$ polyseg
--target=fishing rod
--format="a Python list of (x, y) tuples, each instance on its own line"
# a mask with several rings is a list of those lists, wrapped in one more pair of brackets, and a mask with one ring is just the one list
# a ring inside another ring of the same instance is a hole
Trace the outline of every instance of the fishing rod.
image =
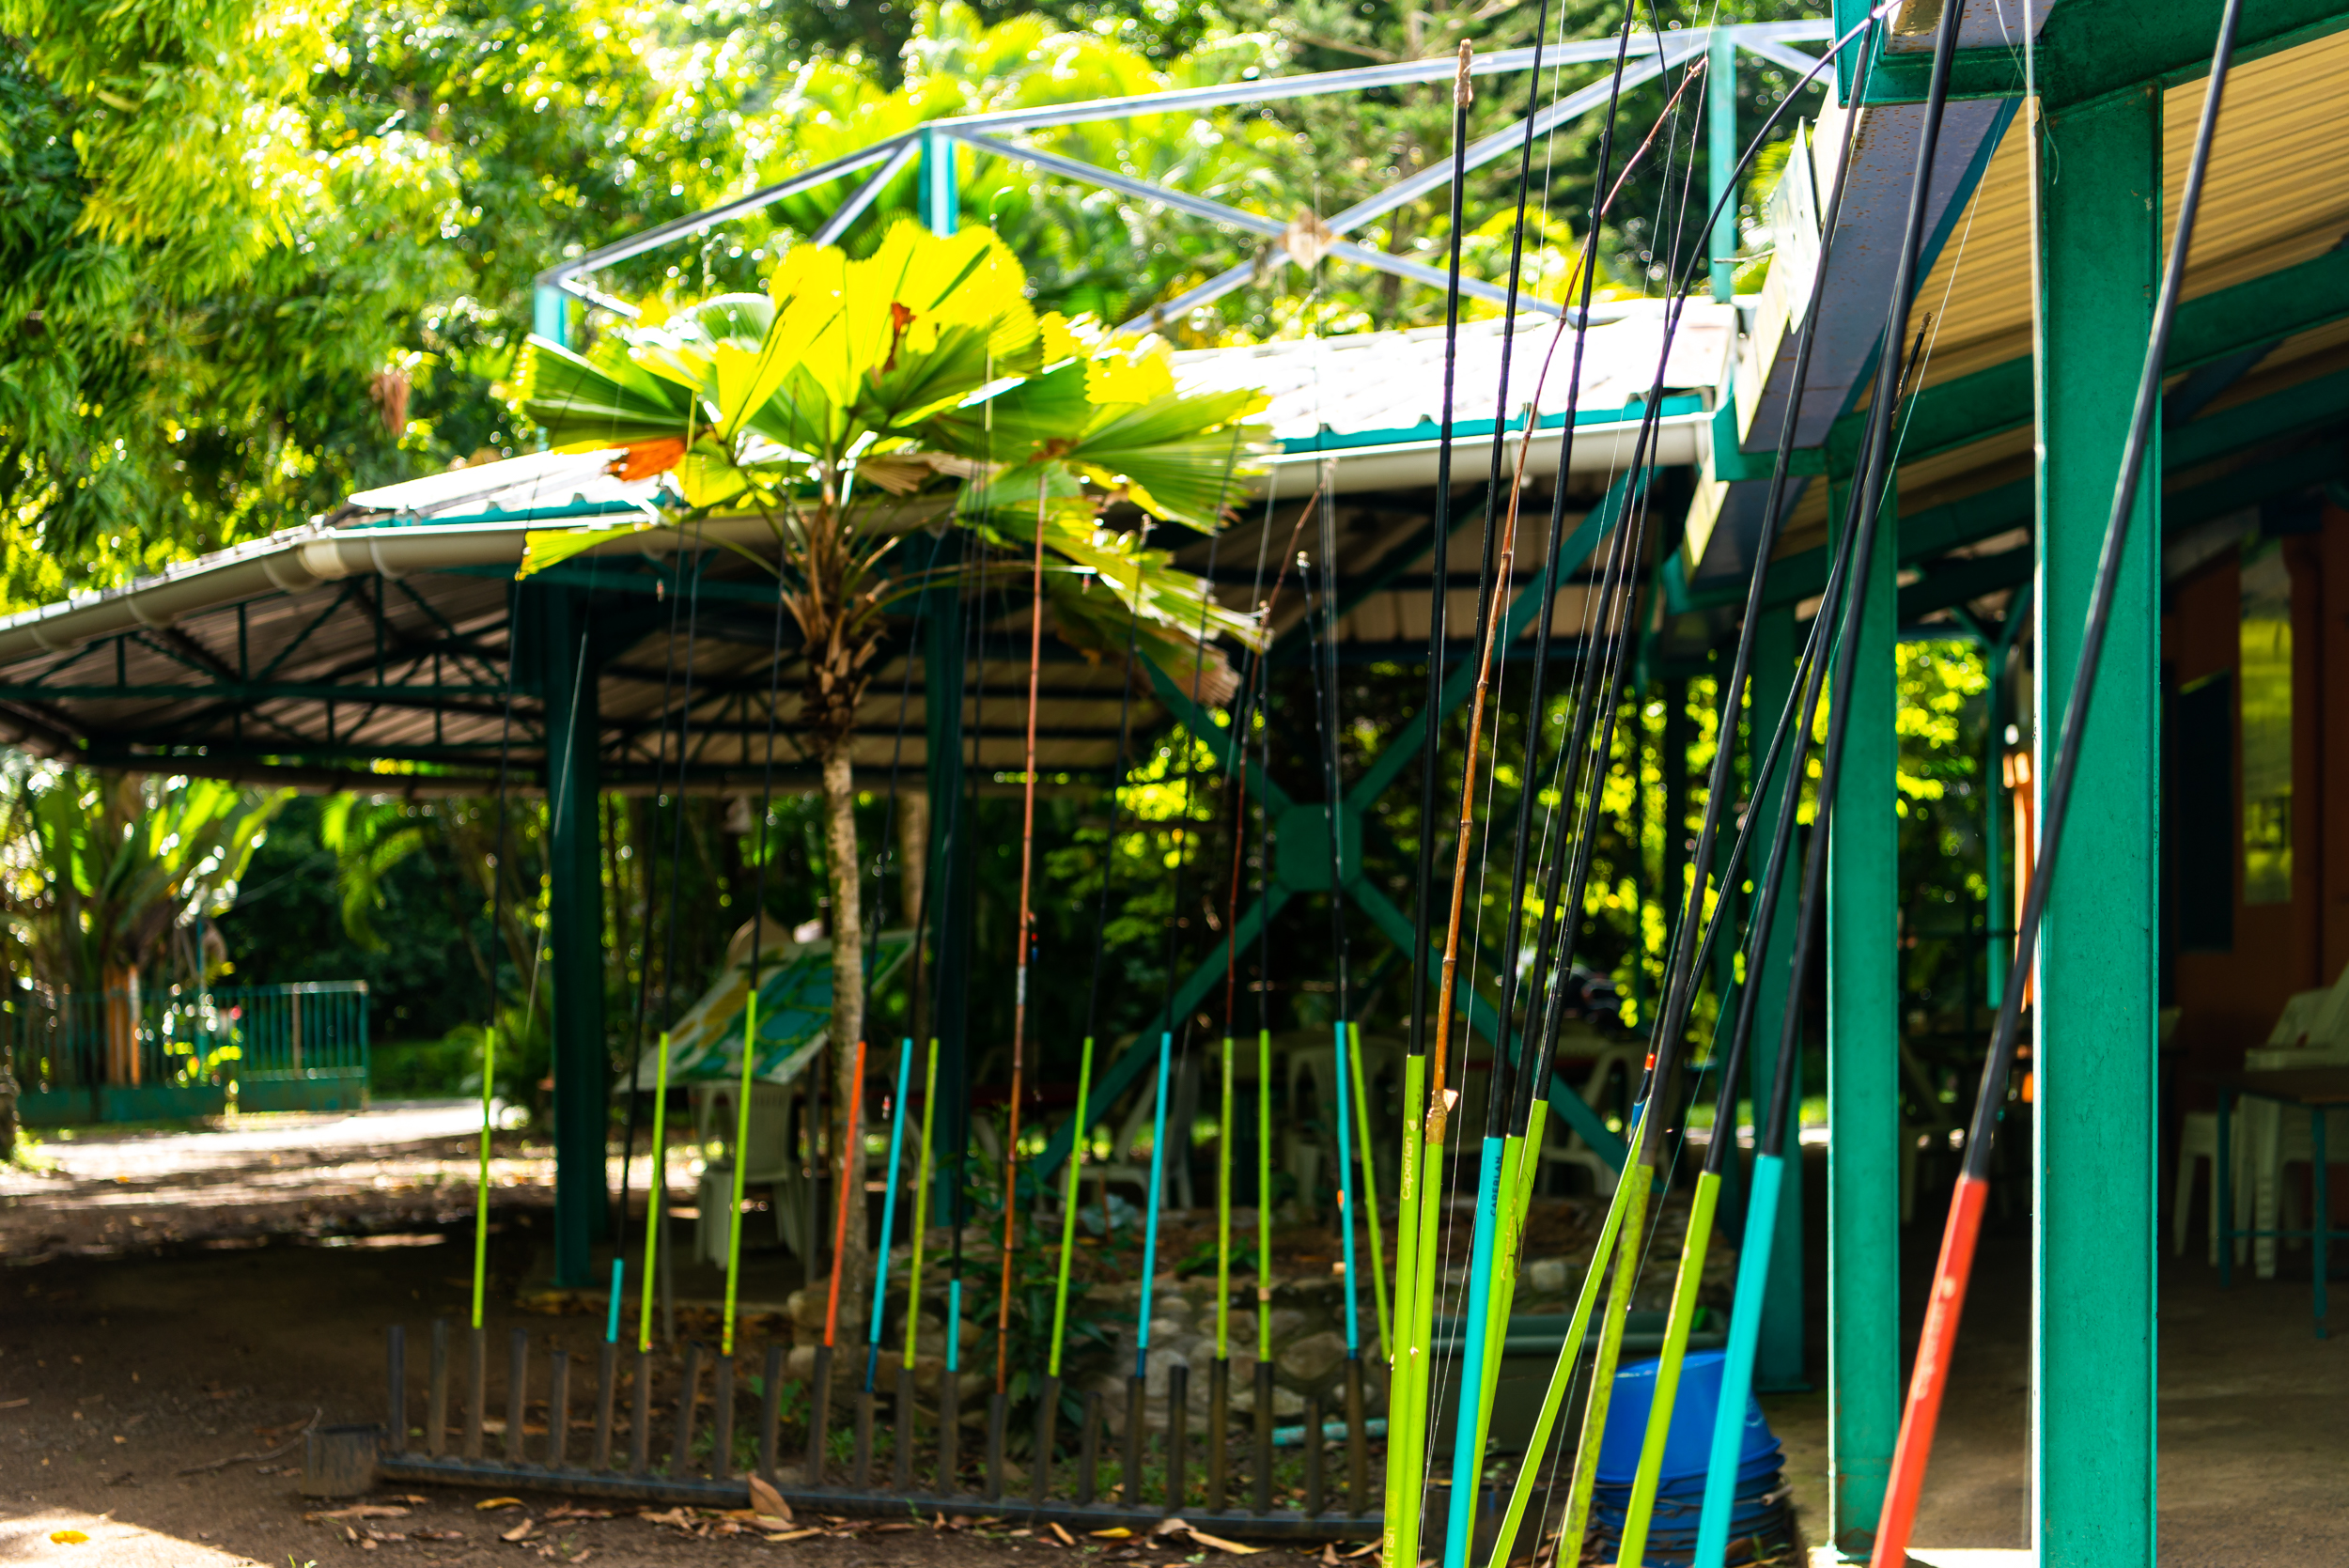
[[(1235, 1078), (1237, 908), (1245, 844), (1245, 750), (1259, 703), (1266, 650), (1252, 650), (1237, 691), (1224, 755), (1223, 799), (1227, 801), (1232, 846), (1223, 941), (1227, 952), (1224, 1032), (1221, 1044), (1221, 1095), (1219, 1104), (1216, 1353), (1209, 1369), (1208, 1507), (1214, 1513), (1222, 1507), (1228, 1459), (1229, 1343)], [(1250, 597), (1268, 632), (1273, 608), (1284, 583), (1289, 558), (1321, 496), (1317, 488), (1296, 518), (1289, 544), (1279, 565), (1271, 597), (1259, 598), (1272, 509), (1268, 495)], [(1260, 1190), (1258, 1227), (1261, 1234), (1268, 1222)]]
[[(1140, 588), (1138, 566), (1136, 598), (1130, 606), (1127, 659), (1122, 667), (1118, 738), (1112, 778), (1110, 828), (1106, 843), (1078, 1084), (1077, 1117), (1068, 1156), (1048, 1370), (1039, 1408), (1038, 1455), (1050, 1454), (1057, 1410), (1077, 1212), (1081, 1202), (1081, 1173), (1088, 1135), (1088, 1101), (1106, 943), (1106, 928), (1120, 811), (1119, 790), (1127, 772), (1134, 663), (1137, 655)], [(1106, 1199), (1102, 1207), (1103, 1236), (1107, 1239), (1110, 1218)], [(1035, 1472), (1041, 1477), (1045, 1467), (1039, 1462)]]
[(1440, 1102), (1427, 1088), (1427, 977), (1444, 677), (1452, 462), (1455, 434), (1465, 189), (1472, 46), (1460, 43), (1454, 89), (1443, 368), (1435, 492), (1431, 520), (1432, 550), (1426, 691), (1423, 712), (1423, 769), (1414, 909), (1410, 1014), (1405, 1069), (1404, 1122), (1401, 1141), (1395, 1305), (1400, 1343), (1391, 1379), (1390, 1426), (1381, 1560), (1385, 1568), (1418, 1568), (1424, 1439), (1421, 1409), (1427, 1385), (1430, 1312), (1419, 1304), (1423, 1229), (1432, 1230), (1433, 1196), (1439, 1185), (1421, 1167), (1424, 1145), (1418, 1128), (1423, 1107), (1432, 1113)]
[(1036, 769), (1035, 759), (1044, 594), (1046, 487), (1040, 475), (1033, 566), (1028, 687), (1023, 761), (1022, 822), (1014, 1028), (1011, 1048), (1012, 1079), (1004, 1157), (1004, 1223), (996, 1341), (996, 1401), (1000, 1404), (1008, 1397), (1008, 1343), (1013, 1288), (1018, 1211), (1016, 1176), (1018, 1165), (1031, 963), (1037, 943), (1032, 906)]
[[(1539, 1430), (1533, 1452), (1537, 1452), (1547, 1445), (1548, 1425), (1571, 1380), (1581, 1340), (1595, 1299), (1595, 1294), (1603, 1281), (1606, 1259), (1617, 1242), (1625, 1209), (1635, 1195), (1641, 1185), (1636, 1172), (1629, 1182), (1618, 1185), (1590, 1273), (1586, 1276), (1585, 1289), (1546, 1400), (1546, 1416)], [(1540, 956), (1535, 972), (1549, 973), (1553, 967), (1563, 973), (1571, 962), (1572, 928), (1568, 921), (1561, 954), (1554, 956), (1548, 950), (1548, 927), (1563, 913), (1569, 912), (1574, 901), (1561, 899), (1561, 882), (1567, 860), (1563, 855), (1552, 866), (1548, 886), (1545, 893), (1544, 932), (1536, 950)], [(1503, 1532), (1503, 1545), (1513, 1535), (1527, 1501), (1534, 1467), (1531, 1463), (1522, 1469)], [(1533, 1061), (1554, 1056), (1557, 1032), (1562, 1021), (1562, 990), (1553, 988), (1547, 1027), (1541, 1032), (1546, 1049)], [(1704, 837), (1708, 846), (1718, 829), (1719, 808), (1725, 802), (1726, 789), (1717, 788), (1708, 806), (1708, 827)], [(1750, 163), (1783, 111), (1783, 103), (1756, 136), (1740, 161), (1740, 169)], [(1582, 732), (1595, 705), (1590, 700), (1590, 672), (1586, 672), (1582, 700), (1578, 706), (1577, 732)], [(1651, 1060), (1639, 1099), (1643, 1107), (1651, 1090), (1657, 1063)], [(1579, 887), (1587, 871), (1588, 837), (1585, 833), (1583, 846), (1575, 858), (1582, 863), (1575, 880)], [(1644, 1148), (1647, 1124), (1635, 1109), (1635, 1125), (1641, 1128), (1640, 1139)], [(1671, 333), (1677, 328), (1679, 312), (1676, 307), (1667, 326), (1667, 353)], [(1733, 693), (1742, 689), (1743, 670), (1729, 689)], [(1865, 21), (1846, 35), (1845, 42), (1866, 28)], [(1520, 1084), (1522, 1094), (1530, 1094), (1534, 1085), (1531, 1082)], [(1691, 894), (1692, 899), (1702, 899), (1702, 883)], [(1728, 193), (1735, 192), (1735, 177), (1728, 183)], [(1704, 865), (1705, 857), (1701, 855), (1696, 863)], [(1790, 92), (1785, 102), (1793, 101)], [(1782, 492), (1782, 483), (1775, 489)]]
[[(1486, 1246), (1486, 1267), (1471, 1263), (1471, 1279), (1488, 1281), (1488, 1297), (1481, 1312), (1471, 1292), (1468, 1328), (1473, 1347), (1463, 1372), (1463, 1399), (1472, 1380), (1477, 1390), (1476, 1421), (1461, 1422), (1455, 1443), (1455, 1474), (1483, 1452), (1499, 1358), (1485, 1352), (1497, 1336), (1502, 1336), (1514, 1298), (1515, 1265), (1530, 1188), (1527, 1150), (1539, 1151), (1546, 1103), (1536, 1111), (1533, 1087), (1541, 1073), (1525, 1038), (1519, 1040), (1515, 1094), (1503, 1093), (1511, 1067), (1509, 1037), (1515, 1014), (1532, 814), (1530, 810), (1543, 733), (1547, 677), (1563, 551), (1563, 520), (1588, 334), (1578, 332), (1569, 368), (1566, 399), (1539, 588), (1539, 612), (1525, 721), (1525, 794), (1520, 801), (1513, 850), (1493, 1076), (1487, 1093), (1485, 1163), (1490, 1166), (1497, 1141), (1500, 1156), (1489, 1203), (1481, 1190), (1476, 1222), (1498, 1232), (1498, 1242)], [(1614, 82), (1603, 128), (1581, 269), (1580, 318), (1587, 323), (1596, 276), (1592, 249), (1609, 195), (1617, 113), (1630, 35), (1627, 23), (1619, 39)], [(1512, 542), (1539, 404), (1558, 339), (1555, 333), (1535, 388), (1508, 502)], [(1455, 1561), (1465, 1559), (1467, 1499), (1455, 1485), (1447, 1550)], [(1530, 184), (1531, 133), (1520, 166), (1517, 232), (1520, 236)], [(1499, 1267), (1488, 1266), (1495, 1244), (1501, 1255)], [(1493, 488), (1499, 484), (1497, 441)], [(1512, 301), (1516, 277), (1513, 247)]]
[[(669, 1079), (671, 1034), (667, 1028), (659, 1032), (652, 1135), (653, 1161), (645, 1230), (638, 1340), (639, 1354), (650, 1353), (656, 1265), (665, 1238), (661, 1234), (666, 1201), (668, 1166), (665, 1113)], [(691, 723), (693, 661), (697, 636), (699, 590), (704, 559), (696, 547), (690, 591), (680, 597), (687, 600), (684, 672), (685, 699), (678, 710), (678, 793), (675, 801), (670, 861), (670, 908), (674, 914), (679, 902), (685, 807), (682, 784)], [(673, 917), (667, 924), (661, 970), (664, 1013), (673, 1005), (679, 922)], [(648, 1006), (650, 958), (645, 966), (645, 995), (640, 998), (640, 1016)], [(669, 688), (664, 675), (662, 757), (665, 761), (665, 716), (670, 711)], [(703, 521), (695, 520), (695, 542), (699, 544)], [(625, 1161), (622, 1188), (627, 1191)], [(675, 617), (673, 606), (672, 647)]]
[[(1735, 710), (1749, 675), (1769, 568), (1785, 512), (1784, 489), (1851, 162), (1858, 116), (1846, 116), (1834, 185), (1821, 228), (1821, 246), (1797, 346), (1794, 367), (1732, 674), (1723, 692), (1705, 811), (1692, 859), (1700, 872), (1686, 893), (1665, 980), (1660, 1033), (1675, 1040), (1685, 1031), (1705, 959), (1727, 909), (1724, 903), (1704, 926), (1702, 951), (1691, 952), (1690, 936), (1700, 927), (1709, 866), (1730, 786)], [(1729, 1152), (1734, 1149), (1737, 1091), (1750, 1029), (1737, 1028), (1719, 1069), (1719, 1107), (1704, 1165), (1698, 1177), (1667, 1322), (1666, 1333), (1620, 1553), (1637, 1560), (1644, 1548), (1674, 1399)], [(1768, 868), (1762, 879), (1762, 908), (1750, 924), (1747, 974), (1757, 972), (1796, 814), (1801, 768), (1790, 768)], [(1840, 598), (1851, 539), (1848, 527), (1831, 564), (1829, 581), (1802, 660), (1800, 722), (1794, 730), (1798, 756), (1813, 722), (1816, 673), (1824, 663), (1814, 656)], [(1756, 799), (1767, 785), (1767, 766), (1753, 785)], [(1748, 833), (1742, 831), (1733, 863), (1741, 859)], [(1776, 1212), (1757, 1203), (1749, 1212)], [(1750, 1021), (1750, 1005), (1739, 1016)]]
[(2227, 0), (2221, 16), (2195, 143), (2155, 313), (2060, 736), (2056, 766), (2043, 787), (2039, 846), (2017, 934), (2016, 957), (2008, 974), (1938, 1258), (1876, 1537), (1872, 1568), (1903, 1563), (1948, 1377), (1949, 1361), (1966, 1298), (1990, 1176), (1989, 1158), (2015, 1048), (2024, 992), (2035, 965), (2037, 939), (2056, 869), (2105, 643), (2117, 600), (2119, 579), (2134, 521), (2137, 492), (2160, 404), (2161, 379), (2240, 19), (2241, 0)]
[[(1766, 1110), (1757, 1106), (1756, 1157), (1731, 1336), (1719, 1391), (1701, 1530), (1700, 1561), (1719, 1561), (1724, 1552), (1734, 1509), (1737, 1460), (1766, 1282), (1775, 1241), (1777, 1201), (1784, 1172), (1786, 1130), (1798, 1072), (1804, 999), (1799, 977), (1807, 971), (1825, 891), (1828, 844), (1849, 723), (1852, 691), (1881, 505), (1893, 469), (1893, 416), (1902, 400), (1905, 373), (1901, 350), (1919, 279), (1926, 209), (1963, 0), (1945, 10), (1937, 29), (1933, 65), (1900, 252), (1881, 342), (1877, 386), (1850, 498), (1851, 557), (1810, 848), (1806, 856), (1778, 1053)], [(1740, 1007), (1739, 1032), (1744, 1033), (1753, 1001), (1750, 987)]]
[(1353, 1144), (1358, 1122), (1366, 1126), (1368, 1107), (1359, 1087), (1361, 1078), (1359, 1026), (1350, 1023), (1349, 971), (1344, 901), (1346, 872), (1340, 816), (1343, 807), (1337, 658), (1338, 613), (1335, 530), (1330, 509), (1325, 510), (1319, 531), (1321, 637), (1310, 649), (1325, 793), (1329, 858), (1332, 967), (1336, 978), (1333, 1065), (1346, 1346), (1345, 1382), (1350, 1507), (1361, 1508), (1367, 1497), (1367, 1453), (1362, 1438), (1365, 1389), (1361, 1341), (1361, 1298), (1356, 1231), (1362, 1192), (1367, 1191), (1377, 1329), (1382, 1354), (1388, 1349), (1388, 1312), (1377, 1232), (1377, 1192), (1365, 1139), (1362, 1181), (1358, 1189)]
[[(1174, 1031), (1174, 970), (1182, 897), (1182, 875), (1192, 841), (1192, 808), (1198, 771), (1196, 737), (1185, 749), (1183, 794), (1174, 838), (1174, 862), (1170, 873), (1170, 902), (1166, 926), (1160, 1017), (1163, 1021), (1153, 1100), (1153, 1133), (1145, 1207), (1143, 1258), (1137, 1307), (1135, 1365), (1128, 1382), (1124, 1447), (1124, 1499), (1128, 1507), (1139, 1506), (1142, 1493), (1146, 1381), (1159, 1235), (1165, 1173), (1167, 1107), (1170, 1093)], [(1203, 696), (1208, 610), (1222, 529), (1210, 533), (1197, 624), (1194, 629), (1194, 662), (1189, 694), (1195, 703)], [(1226, 458), (1225, 481), (1237, 456), (1239, 436), (1236, 427)]]

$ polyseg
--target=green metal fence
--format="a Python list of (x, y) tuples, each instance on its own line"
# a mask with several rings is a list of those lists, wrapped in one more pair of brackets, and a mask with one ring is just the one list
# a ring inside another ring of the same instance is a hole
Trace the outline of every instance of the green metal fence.
[(19, 988), (0, 1002), (0, 1036), (19, 1087), (19, 1117), (29, 1126), (160, 1119), (243, 1111), (354, 1110), (365, 1104), (368, 1068), (367, 991), (364, 982), (339, 981), (196, 990), (178, 987), (57, 995)]

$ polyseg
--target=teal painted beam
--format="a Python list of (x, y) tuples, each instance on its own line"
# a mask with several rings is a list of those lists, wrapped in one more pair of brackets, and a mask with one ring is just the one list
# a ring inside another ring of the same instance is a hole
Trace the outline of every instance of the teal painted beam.
[(2284, 494), (2349, 474), (2349, 446), (2338, 441), (2329, 441), (2229, 474), (2224, 477), (2192, 489), (2167, 494), (2163, 502), (2163, 531), (2170, 536), (2198, 524)]
[[(2170, 85), (2206, 73), (2216, 28), (2216, 6), (2143, 7), (2129, 0), (2067, 0), (2048, 10), (2038, 39), (2036, 74), (2043, 101), (2050, 106), (2077, 105), (2129, 90), (2139, 85)], [(2247, 0), (2236, 59), (2243, 63), (2349, 27), (2349, 14), (2338, 0)], [(2024, 87), (2020, 52), (2004, 47), (1958, 50), (1953, 65), (1950, 96), (1958, 99), (2021, 97)], [(1873, 105), (1923, 101), (1931, 58), (1925, 52), (1880, 53), (1870, 73), (1865, 101)]]
[(959, 212), (958, 174), (957, 164), (957, 144), (950, 138), (927, 127), (916, 132), (920, 150), (917, 182), (918, 219), (931, 233), (944, 238), (957, 231)]
[(521, 630), (534, 648), (535, 681), (544, 704), (548, 734), (545, 784), (549, 801), (549, 915), (546, 985), (537, 988), (537, 1002), (552, 1009), (554, 1143), (555, 1151), (554, 1279), (559, 1287), (589, 1284), (593, 1247), (605, 1227), (608, 1052), (604, 1031), (603, 906), (600, 872), (598, 672), (584, 595), (571, 588), (522, 586)]
[(1901, 626), (1911, 626), (1927, 614), (1959, 606), (1988, 594), (2024, 583), (2032, 576), (2035, 558), (2030, 545), (1994, 554), (1956, 559), (1941, 564), (1928, 575), (1898, 591), (1898, 616)]
[(1733, 300), (1734, 256), (1737, 248), (1737, 203), (1723, 199), (1730, 193), (1738, 162), (1736, 105), (1736, 48), (1734, 36), (1724, 29), (1715, 29), (1709, 44), (1708, 79), (1705, 85), (1708, 133), (1706, 163), (1709, 204), (1718, 211), (1710, 236), (1709, 272), (1712, 299), (1719, 303)]
[[(1159, 699), (1189, 732), (1207, 746), (1218, 768), (1228, 778), (1233, 767), (1236, 739), (1227, 727), (1217, 723), (1212, 716), (1187, 695), (1156, 662), (1144, 656), (1142, 663)], [(1245, 786), (1276, 816), (1288, 811), (1295, 802), (1266, 773), (1258, 762), (1245, 756), (1245, 736), (1236, 741), (1242, 749), (1240, 766)]]
[[(2034, 1229), (2031, 1532), (2036, 1561), (2063, 1568), (2137, 1568), (2156, 1561), (2155, 1041), (2160, 517), (2157, 462), (2151, 452), (2081, 752), (2063, 849), (2041, 934), (2033, 1045)], [(2162, 254), (2161, 119), (2159, 94), (2149, 88), (2047, 116), (2048, 156), (2038, 164), (2038, 396), (2037, 779), (2045, 781), (2064, 712), (2147, 337)], [(2170, 20), (2139, 11), (2147, 31), (2167, 32)]]
[[(1797, 1390), (1809, 1388), (1805, 1358), (1803, 1168), (1800, 1153), (1801, 1086), (1799, 1077), (1789, 1117), (1785, 1179), (1781, 1188), (1754, 1369), (1754, 1387), (1764, 1390)], [(1796, 926), (1795, 897), (1781, 896), (1757, 972), (1751, 979), (1758, 986), (1753, 1042), (1749, 1054), (1749, 1087), (1759, 1142), (1760, 1121), (1768, 1107)], [(1769, 738), (1768, 731), (1786, 706), (1793, 689), (1799, 644), (1792, 606), (1767, 612), (1756, 632), (1748, 712), (1749, 778), (1755, 776)], [(1772, 787), (1757, 800), (1754, 844), (1768, 845), (1775, 829), (1781, 792)], [(1749, 862), (1749, 880), (1760, 869)]]
[(498, 702), (506, 695), (503, 684), (303, 683), (252, 683), (226, 679), (209, 682), (93, 683), (89, 684), (0, 683), (0, 698), (23, 701), (87, 700), (92, 701), (223, 701), (244, 704), (288, 700), (337, 702), (359, 706), (434, 706), (456, 697)]
[[(2181, 373), (2349, 318), (2349, 249), (2337, 251), (2181, 303), (2165, 358), (2166, 371)], [(2032, 418), (2033, 365), (2028, 355), (1920, 390), (1904, 420), (1900, 453), (1905, 463), (1931, 457), (2029, 424)], [(1827, 443), (1840, 472), (1848, 469), (1866, 420), (1863, 412), (1839, 418)]]
[[(1830, 1536), (1839, 1553), (1860, 1553), (1870, 1548), (1886, 1488), (1900, 1407), (1898, 1049), (1901, 1036), (1898, 897), (1896, 568), (1889, 536), (1873, 556), (1857, 650), (1853, 706), (1828, 848), (1828, 1246)], [(1890, 495), (1880, 528), (1897, 529)]]
[(2349, 370), (2295, 384), (2269, 396), (2210, 413), (2163, 434), (2162, 467), (2182, 470), (2349, 415)]

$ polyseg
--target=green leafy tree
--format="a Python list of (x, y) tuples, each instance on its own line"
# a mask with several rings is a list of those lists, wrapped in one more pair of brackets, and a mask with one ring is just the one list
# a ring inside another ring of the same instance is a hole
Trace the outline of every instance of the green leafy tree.
[[(1123, 658), (1129, 640), (1164, 667), (1188, 672), (1201, 657), (1197, 630), (1257, 642), (1255, 621), (1224, 610), (1141, 534), (1104, 526), (1104, 510), (1119, 503), (1200, 531), (1221, 528), (1259, 429), (1243, 422), (1263, 403), (1255, 393), (1181, 394), (1164, 351), (1115, 349), (1026, 303), (1022, 270), (998, 237), (980, 229), (942, 239), (903, 223), (863, 262), (827, 246), (793, 250), (762, 295), (723, 295), (608, 337), (585, 357), (536, 338), (521, 377), (524, 410), (559, 447), (592, 450), (625, 445), (627, 472), (672, 471), (695, 511), (757, 516), (773, 532), (780, 606), (797, 627), (806, 672), (798, 712), (822, 775), (832, 942), (835, 1048), (862, 1037), (864, 935), (850, 740), (890, 604), (947, 580), (903, 548), (911, 524), (968, 529), (983, 547), (977, 576), (1023, 577), (1031, 558), (1047, 558), (1044, 606), (1061, 637), (1098, 656)], [(578, 528), (533, 535), (525, 572), (604, 541), (613, 530)], [(841, 1106), (849, 1102), (853, 1054), (836, 1048)]]

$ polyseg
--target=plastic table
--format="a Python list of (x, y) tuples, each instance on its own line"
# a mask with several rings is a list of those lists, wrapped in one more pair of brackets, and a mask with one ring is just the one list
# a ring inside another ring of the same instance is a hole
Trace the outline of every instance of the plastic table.
[[(2234, 1238), (2309, 1238), (2312, 1246), (2314, 1332), (2319, 1339), (2326, 1337), (2328, 1244), (2334, 1240), (2349, 1241), (2349, 1233), (2332, 1230), (2326, 1130), (2326, 1110), (2349, 1108), (2349, 1068), (2310, 1068), (2223, 1075), (2215, 1080), (2219, 1093), (2218, 1147), (2215, 1176), (2221, 1286), (2232, 1286)], [(2238, 1098), (2258, 1098), (2277, 1103), (2286, 1110), (2304, 1110), (2310, 1114), (2312, 1164), (2312, 1228), (2309, 1230), (2241, 1229), (2232, 1226), (2231, 1148), (2233, 1106)]]

